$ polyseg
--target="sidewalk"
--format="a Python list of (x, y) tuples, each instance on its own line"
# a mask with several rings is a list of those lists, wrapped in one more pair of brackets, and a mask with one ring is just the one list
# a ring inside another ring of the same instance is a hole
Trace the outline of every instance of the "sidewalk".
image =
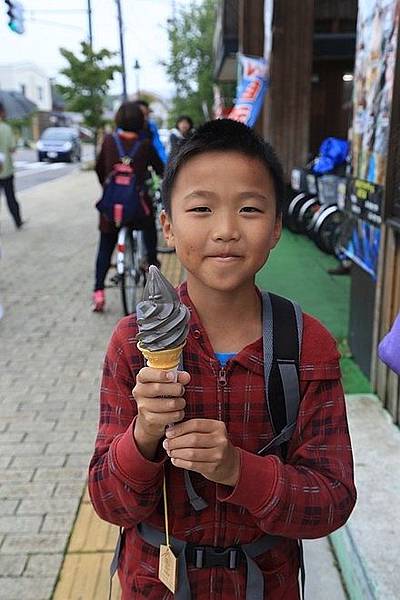
[[(121, 316), (118, 290), (108, 290), (108, 311), (102, 316), (89, 314), (89, 305), (96, 240), (96, 214), (93, 207), (98, 191), (93, 173), (79, 172), (20, 194), (25, 217), (30, 221), (25, 231), (15, 232), (6, 214), (1, 213), (3, 257), (0, 262), (0, 294), (6, 313), (0, 325), (0, 600), (106, 600), (108, 592), (108, 564), (114, 545), (115, 529), (96, 518), (84, 494), (88, 461), (91, 455), (98, 416), (98, 389), (101, 366), (107, 341), (117, 320)], [(344, 600), (340, 579), (326, 540), (306, 542), (306, 562), (308, 566), (308, 600)], [(171, 255), (165, 265), (169, 279), (179, 278), (179, 268)], [(363, 463), (362, 448), (355, 461)], [(368, 507), (368, 488), (363, 501)], [(113, 600), (118, 598), (118, 590), (115, 585)], [(372, 521), (362, 513), (366, 525)]]
[(29, 222), (25, 230), (15, 231), (4, 209), (1, 214), (3, 255), (0, 261), (0, 296), (6, 312), (0, 324), (0, 564), (0, 599), (5, 600), (47, 600), (51, 597), (85, 484), (88, 460), (92, 451), (98, 416), (97, 388), (106, 342), (120, 313), (118, 291), (109, 291), (110, 311), (100, 318), (89, 313), (89, 306), (97, 232), (94, 205), (98, 191), (93, 173), (77, 172), (71, 175), (21, 193), (20, 197), (24, 216)]

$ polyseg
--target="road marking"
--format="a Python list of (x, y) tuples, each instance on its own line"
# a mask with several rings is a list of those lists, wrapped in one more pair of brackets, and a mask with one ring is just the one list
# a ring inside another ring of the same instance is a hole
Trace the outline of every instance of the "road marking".
[[(30, 167), (21, 171), (17, 171), (15, 175), (19, 179), (28, 176), (32, 176), (34, 172), (39, 173), (43, 173), (49, 171), (60, 169), (69, 166), (68, 163), (30, 163)], [(34, 167), (31, 165), (36, 165)]]

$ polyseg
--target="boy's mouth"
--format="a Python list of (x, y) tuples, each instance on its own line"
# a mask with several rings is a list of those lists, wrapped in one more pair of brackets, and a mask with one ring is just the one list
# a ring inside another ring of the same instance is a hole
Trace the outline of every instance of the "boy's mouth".
[(229, 254), (222, 253), (214, 255), (210, 255), (209, 258), (211, 258), (215, 260), (219, 260), (221, 261), (228, 262), (232, 260), (237, 260), (241, 258), (241, 256), (234, 254), (229, 253)]

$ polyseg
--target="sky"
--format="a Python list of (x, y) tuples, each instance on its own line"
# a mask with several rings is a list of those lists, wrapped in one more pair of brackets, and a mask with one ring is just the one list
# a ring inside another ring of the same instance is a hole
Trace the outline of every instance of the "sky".
[[(58, 73), (66, 64), (59, 52), (60, 46), (79, 53), (80, 41), (88, 38), (87, 0), (21, 0), (25, 10), (25, 32), (22, 36), (11, 32), (7, 26), (6, 4), (0, 0), (0, 64), (8, 64), (18, 62), (33, 62), (44, 70), (48, 76), (57, 78)], [(173, 89), (171, 83), (167, 80), (164, 68), (158, 63), (168, 56), (169, 45), (166, 30), (166, 22), (172, 15), (173, 0), (121, 0), (125, 29), (124, 33), (127, 82), (128, 94), (136, 93), (137, 80), (133, 65), (137, 59), (140, 65), (139, 76), (139, 89), (156, 92), (164, 97), (170, 97)], [(116, 0), (91, 0), (93, 31), (93, 43), (95, 51), (104, 47), (113, 51), (119, 51), (119, 41)], [(111, 93), (122, 93), (121, 75), (117, 74), (111, 88)], [(179, 0), (174, 3), (178, 6), (184, 2)]]

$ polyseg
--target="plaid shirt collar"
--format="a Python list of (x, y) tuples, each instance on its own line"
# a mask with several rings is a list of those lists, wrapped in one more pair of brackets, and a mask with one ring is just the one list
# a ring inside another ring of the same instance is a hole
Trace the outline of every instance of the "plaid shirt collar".
[[(194, 305), (191, 300), (187, 290), (187, 283), (183, 282), (177, 289), (181, 302), (188, 306), (191, 314), (189, 338), (195, 343), (206, 362), (211, 363), (216, 367), (220, 364), (216, 357), (210, 341)], [(243, 349), (228, 362), (232, 365), (236, 363), (257, 374), (263, 375), (264, 371), (263, 348), (262, 337), (243, 348)], [(230, 370), (229, 363), (226, 371)]]

